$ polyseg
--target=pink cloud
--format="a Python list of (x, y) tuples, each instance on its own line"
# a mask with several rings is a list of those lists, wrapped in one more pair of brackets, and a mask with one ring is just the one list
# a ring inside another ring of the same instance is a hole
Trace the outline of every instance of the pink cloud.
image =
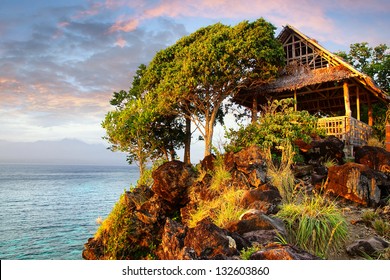
[(115, 45), (116, 45), (122, 48), (126, 46), (127, 45), (127, 41), (125, 40), (121, 37), (119, 37), (116, 41)]

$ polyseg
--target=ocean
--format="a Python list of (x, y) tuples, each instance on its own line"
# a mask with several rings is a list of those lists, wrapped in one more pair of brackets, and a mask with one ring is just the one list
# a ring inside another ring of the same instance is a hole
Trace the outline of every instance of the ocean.
[(130, 166), (48, 165), (22, 165), (14, 164), (10, 165), (0, 164), (0, 260), (51, 260), (77, 260), (82, 259), (81, 255), (84, 243), (93, 236), (98, 227), (96, 221), (98, 217), (106, 218), (124, 190), (129, 190), (131, 184), (135, 184), (139, 177), (138, 167)]

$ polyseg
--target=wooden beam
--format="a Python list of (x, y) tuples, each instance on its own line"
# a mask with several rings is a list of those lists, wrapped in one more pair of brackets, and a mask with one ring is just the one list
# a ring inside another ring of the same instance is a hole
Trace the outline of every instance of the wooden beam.
[(373, 126), (373, 112), (371, 100), (369, 93), (367, 93), (368, 109), (368, 124), (369, 126)]
[(294, 111), (297, 111), (297, 93), (295, 88), (294, 91)]
[(357, 87), (356, 90), (356, 102), (357, 116), (357, 120), (361, 121), (360, 120), (360, 96), (359, 87)]
[(351, 117), (351, 111), (349, 95), (349, 90), (347, 81), (346, 80), (343, 84), (344, 101), (345, 109), (345, 116), (350, 117)]

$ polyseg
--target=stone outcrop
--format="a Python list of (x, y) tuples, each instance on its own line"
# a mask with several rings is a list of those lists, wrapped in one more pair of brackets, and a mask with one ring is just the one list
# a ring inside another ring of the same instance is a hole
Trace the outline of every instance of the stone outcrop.
[(365, 165), (354, 163), (348, 163), (341, 166), (334, 166), (329, 168), (328, 173), (328, 178), (326, 183), (324, 186), (324, 190), (333, 194), (347, 199), (365, 206), (370, 205), (375, 205), (379, 203), (381, 196), (381, 191), (380, 186), (388, 184), (387, 179), (383, 174), (376, 172)]
[(390, 152), (389, 152), (382, 148), (376, 147), (366, 146), (362, 146), (364, 147), (357, 148), (355, 151), (355, 162), (366, 165), (367, 166), (377, 171), (383, 172), (389, 174), (390, 172)]
[(299, 148), (301, 152), (305, 158), (307, 162), (314, 164), (318, 164), (327, 160), (333, 160), (341, 164), (343, 163), (344, 153), (343, 148), (344, 150), (344, 144), (341, 140), (333, 136), (329, 136), (324, 139), (317, 138), (312, 140), (313, 141), (308, 144), (302, 141), (298, 140), (294, 142)]

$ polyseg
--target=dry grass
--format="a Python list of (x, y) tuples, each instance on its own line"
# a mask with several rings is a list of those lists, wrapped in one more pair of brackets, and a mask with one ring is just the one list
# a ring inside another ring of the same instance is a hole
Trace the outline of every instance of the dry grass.
[(230, 222), (237, 220), (239, 220), (239, 218), (247, 209), (243, 208), (240, 204), (245, 191), (241, 189), (229, 188), (231, 189), (226, 189), (219, 193), (216, 198), (210, 201), (200, 201), (196, 208), (191, 212), (191, 216), (188, 222), (188, 226), (192, 228), (196, 226), (198, 222), (208, 217), (210, 217), (215, 224), (220, 227), (223, 228)]
[(271, 184), (275, 186), (279, 191), (284, 203), (289, 203), (293, 201), (296, 194), (295, 192), (296, 188), (295, 179), (291, 167), (294, 161), (293, 161), (295, 153), (292, 145), (288, 142), (278, 148), (282, 151), (282, 155), (280, 164), (275, 164), (272, 158), (270, 149), (265, 151), (267, 166), (267, 174), (271, 179)]
[(300, 204), (289, 203), (283, 204), (277, 216), (286, 222), (288, 233), (288, 241), (310, 252), (323, 258), (327, 258), (330, 251), (335, 251), (343, 245), (347, 237), (348, 231), (347, 224), (340, 211), (334, 203), (326, 201), (324, 197), (318, 196), (313, 197), (305, 197), (304, 201)]

